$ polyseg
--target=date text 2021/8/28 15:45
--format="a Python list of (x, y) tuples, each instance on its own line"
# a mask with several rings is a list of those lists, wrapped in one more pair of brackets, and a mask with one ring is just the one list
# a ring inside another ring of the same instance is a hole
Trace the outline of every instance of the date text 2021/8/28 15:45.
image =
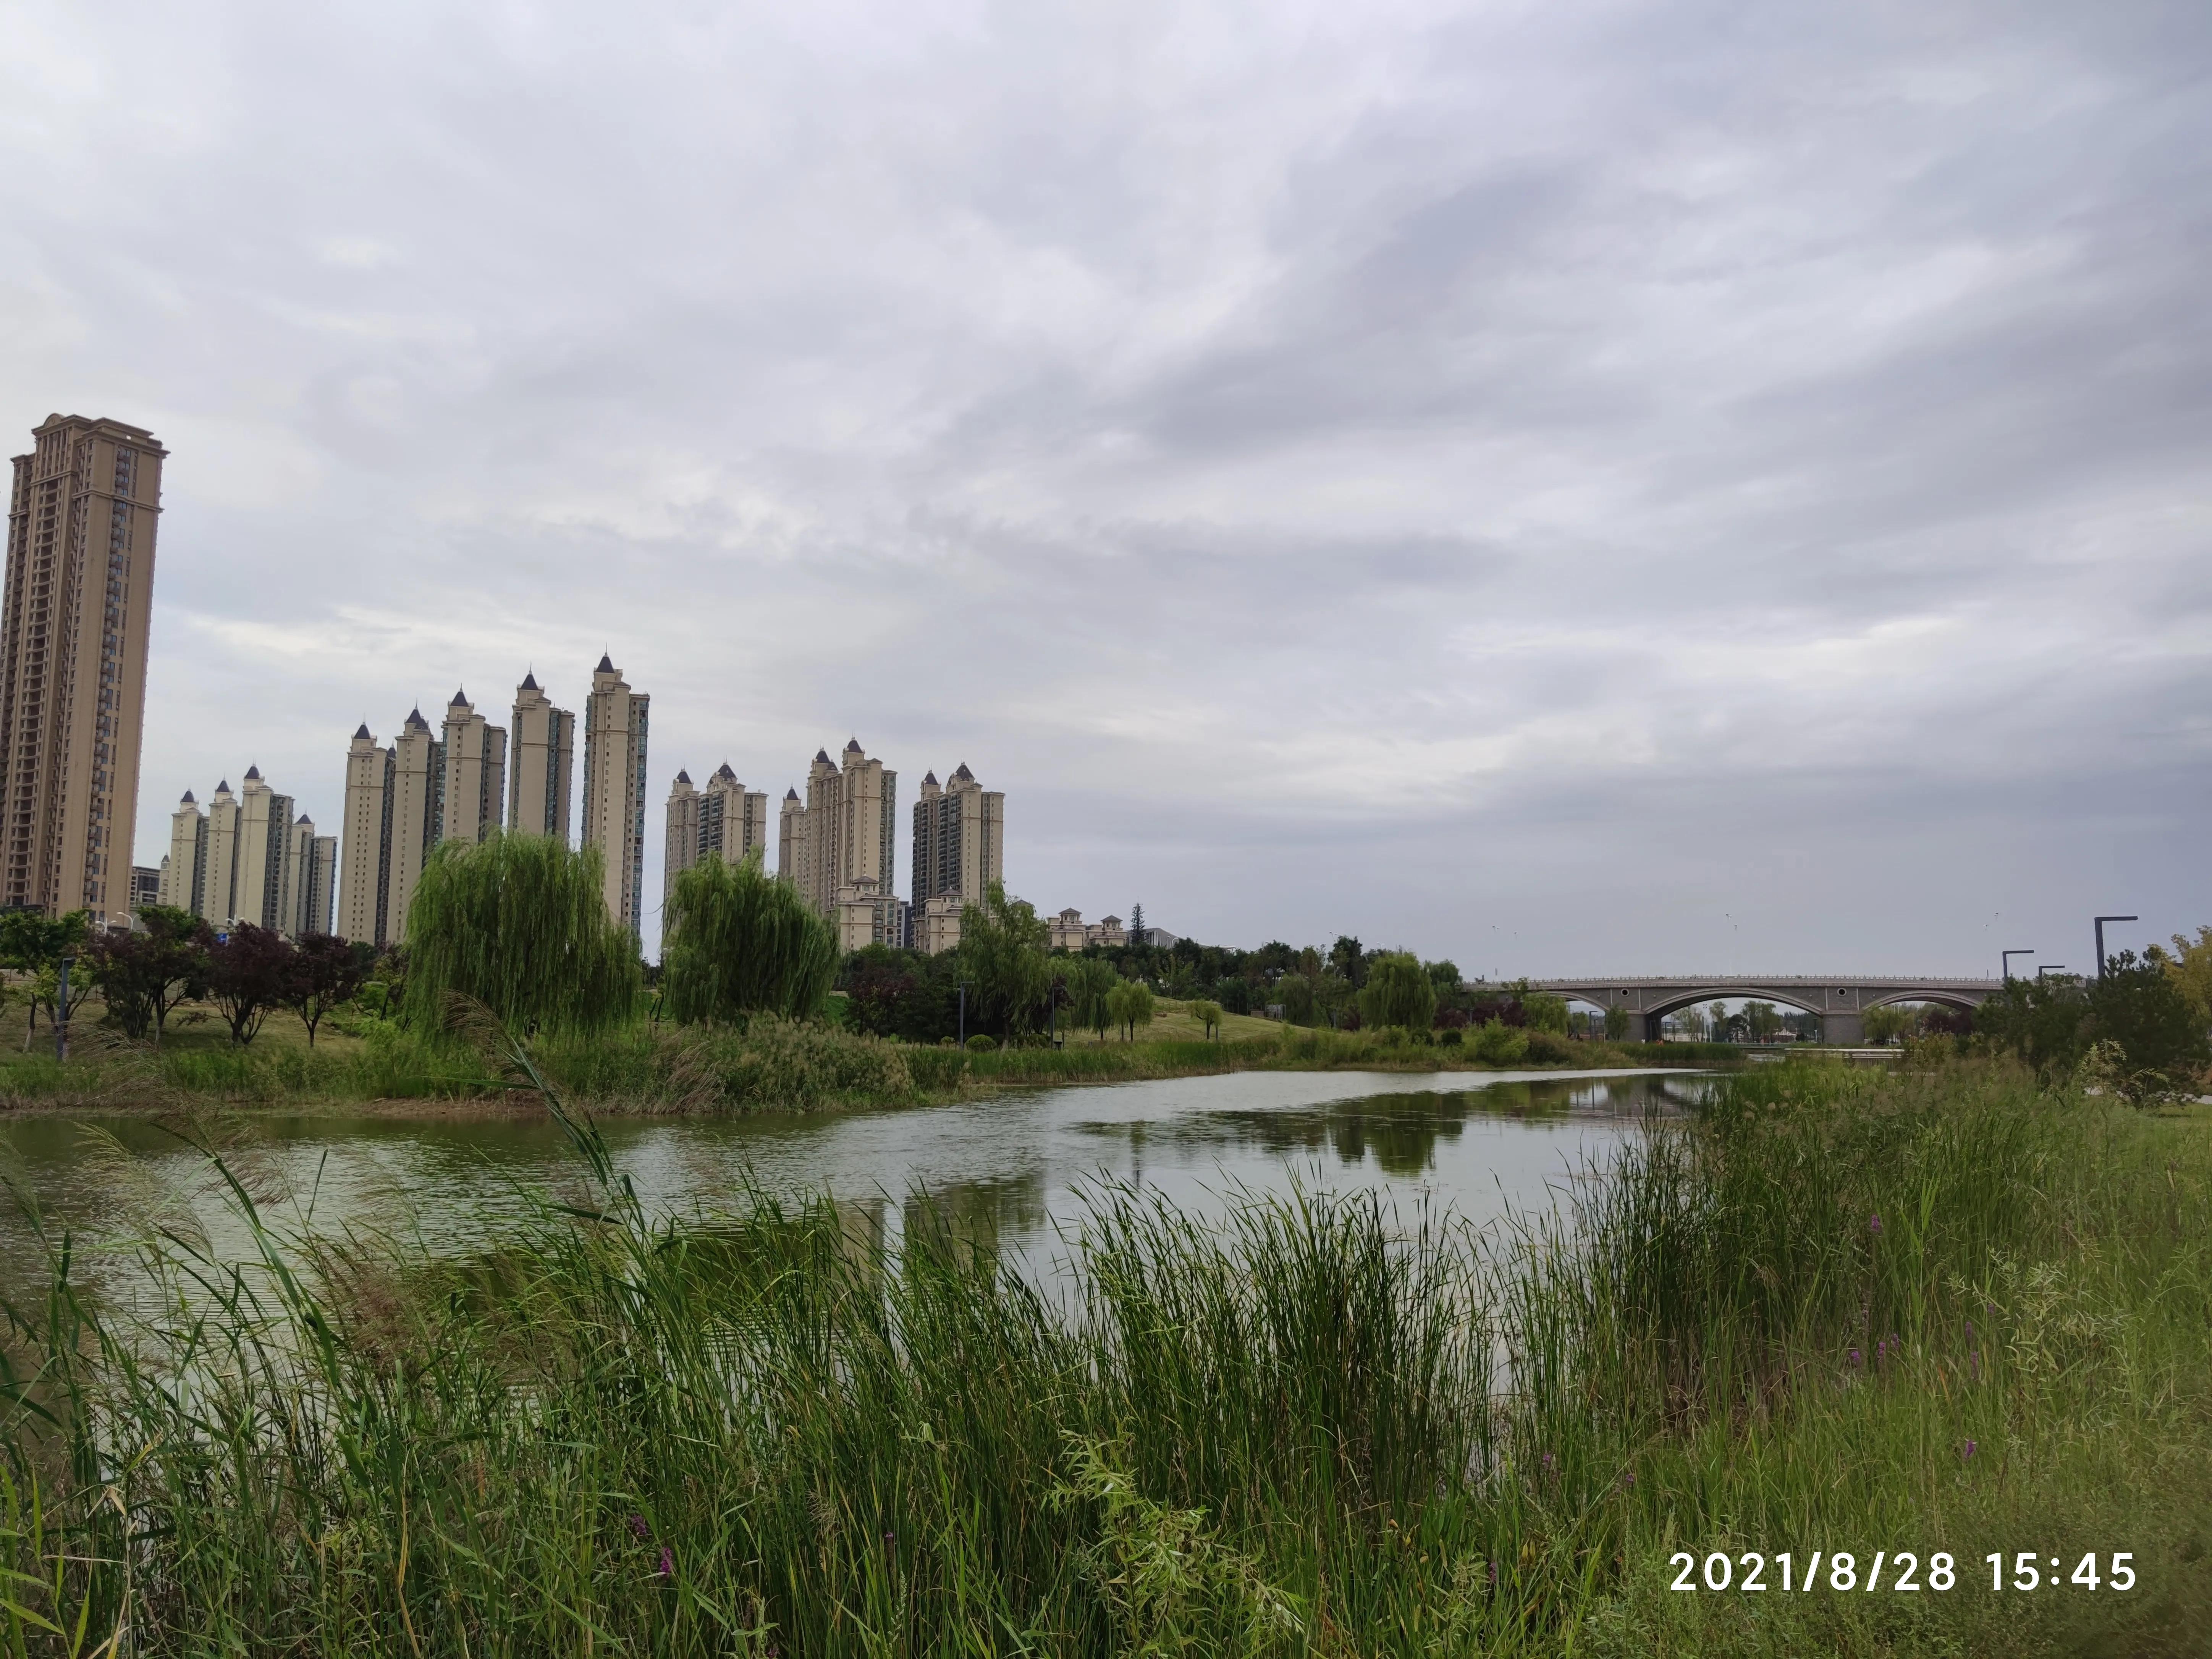
[[(1806, 1556), (1801, 1575), (1796, 1554), (1747, 1553), (1733, 1558), (1723, 1551), (1708, 1553), (1702, 1561), (1688, 1552), (1675, 1552), (1668, 1562), (1680, 1569), (1671, 1588), (1676, 1590), (1808, 1592), (1823, 1584), (1821, 1551)], [(1928, 1556), (1925, 1578), (1921, 1576), (1921, 1558), (1912, 1553), (1877, 1551), (1863, 1583), (1856, 1555), (1839, 1551), (1826, 1555), (1826, 1588), (1835, 1592), (1948, 1592), (1959, 1583), (1953, 1556), (1942, 1551)], [(2069, 1577), (2062, 1578), (2060, 1557), (2049, 1557), (2050, 1574), (2045, 1577), (2037, 1554), (2027, 1551), (2012, 1557), (2008, 1584), (2005, 1556), (1998, 1553), (1985, 1556), (1995, 1590), (2072, 1587), (2129, 1591), (2136, 1584), (2132, 1551), (2110, 1554), (2108, 1571), (2100, 1574), (2098, 1555), (2085, 1553)]]

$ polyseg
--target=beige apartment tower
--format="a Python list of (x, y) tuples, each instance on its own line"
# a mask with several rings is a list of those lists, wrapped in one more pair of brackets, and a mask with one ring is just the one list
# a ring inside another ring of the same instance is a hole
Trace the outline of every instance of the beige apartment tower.
[(477, 713), (462, 690), (457, 690), (446, 712), (441, 746), (443, 771), (441, 838), (481, 842), (492, 831), (502, 828), (507, 795), (507, 731), (489, 724), (486, 716)]
[(343, 848), (337, 880), (336, 933), (347, 939), (385, 945), (404, 943), (408, 909), (428, 857), (444, 833), (445, 748), (418, 709), (412, 710), (390, 748), (380, 745), (363, 722), (348, 748)]
[(913, 811), (912, 876), (915, 947), (933, 955), (958, 944), (960, 913), (965, 905), (981, 902), (988, 885), (1003, 880), (1004, 793), (983, 790), (963, 761), (941, 788), (932, 772), (925, 775)]
[(207, 843), (208, 818), (197, 804), (195, 796), (188, 788), (173, 816), (171, 847), (161, 867), (161, 885), (158, 902), (167, 906), (201, 915), (203, 872)]
[(600, 848), (605, 865), (605, 894), (611, 915), (635, 936), (640, 934), (650, 696), (633, 690), (612, 665), (610, 655), (605, 654), (594, 672), (586, 714), (582, 843)]
[(337, 854), (337, 838), (317, 836), (312, 820), (304, 814), (293, 817), (293, 799), (271, 789), (255, 767), (248, 769), (241, 792), (234, 798), (226, 781), (216, 788), (210, 811), (204, 815), (188, 790), (173, 817), (170, 848), (160, 870), (155, 902), (188, 911), (222, 930), (242, 921), (292, 936), (329, 932)]
[(513, 710), (510, 736), (508, 827), (514, 833), (554, 836), (567, 844), (571, 837), (571, 803), (575, 734), (574, 714), (555, 706), (536, 681), (532, 672), (518, 688)]
[(710, 855), (733, 864), (757, 854), (764, 863), (768, 839), (765, 792), (747, 792), (726, 762), (710, 778), (704, 790), (694, 787), (686, 771), (679, 770), (667, 801), (664, 873), (664, 908), (678, 874)]
[(53, 415), (33, 431), (33, 450), (15, 458), (0, 620), (0, 764), (4, 764), (4, 806), (0, 806), (0, 906), (36, 906), (52, 916), (82, 908), (113, 921), (127, 922), (161, 468), (168, 453), (145, 430), (111, 420)]
[(787, 795), (779, 827), (779, 873), (793, 881), (822, 915), (835, 916), (842, 888), (861, 878), (874, 881), (877, 893), (888, 896), (894, 890), (892, 869), (895, 854), (896, 773), (866, 757), (855, 738), (844, 747), (841, 764), (831, 763), (825, 750), (818, 751), (809, 771), (805, 805), (800, 808), (795, 791)]

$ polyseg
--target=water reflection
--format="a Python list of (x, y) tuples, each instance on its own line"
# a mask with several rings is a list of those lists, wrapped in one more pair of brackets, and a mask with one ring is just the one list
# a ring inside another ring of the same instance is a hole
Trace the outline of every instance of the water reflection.
[[(1439, 1089), (1435, 1074), (1252, 1073), (1114, 1086), (1013, 1091), (938, 1108), (794, 1118), (623, 1120), (605, 1126), (611, 1148), (651, 1209), (711, 1216), (744, 1208), (756, 1191), (788, 1197), (828, 1192), (849, 1210), (854, 1237), (890, 1242), (926, 1227), (1001, 1255), (1046, 1249), (1085, 1209), (1085, 1190), (1102, 1180), (1139, 1185), (1195, 1212), (1218, 1212), (1231, 1192), (1375, 1186), (1478, 1219), (1509, 1206), (1535, 1206), (1648, 1114), (1682, 1111), (1711, 1085), (1680, 1073), (1499, 1078), (1480, 1086)], [(284, 1228), (398, 1233), (445, 1249), (481, 1243), (542, 1194), (575, 1191), (581, 1167), (556, 1125), (529, 1115), (491, 1119), (253, 1119), (226, 1127), (229, 1155), (251, 1170), (270, 1213)], [(110, 1119), (94, 1125), (46, 1117), (17, 1120), (5, 1128), (18, 1188), (36, 1196), (52, 1235), (100, 1237), (163, 1195), (231, 1260), (246, 1255), (250, 1240), (211, 1181), (203, 1156), (148, 1121)], [(0, 1289), (16, 1297), (44, 1275), (43, 1258), (20, 1214), (0, 1215)], [(88, 1276), (112, 1283), (131, 1269), (115, 1250), (90, 1255)]]

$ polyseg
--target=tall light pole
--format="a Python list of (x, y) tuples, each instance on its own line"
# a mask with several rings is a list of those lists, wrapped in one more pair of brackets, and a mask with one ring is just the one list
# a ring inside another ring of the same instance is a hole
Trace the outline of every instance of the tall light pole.
[(2038, 964), (2037, 977), (2039, 979), (2052, 972), (2064, 972), (2064, 964)]
[(2108, 921), (2134, 921), (2141, 920), (2138, 916), (2101, 915), (2094, 918), (2097, 953), (2096, 976), (2101, 981), (2106, 976), (2106, 958), (2103, 933), (2104, 924)]
[(2033, 947), (2024, 949), (2012, 950), (2001, 952), (2002, 976), (2005, 982), (2009, 983), (2011, 979), (2009, 969), (2009, 957), (2014, 955), (2031, 955), (2034, 953)]

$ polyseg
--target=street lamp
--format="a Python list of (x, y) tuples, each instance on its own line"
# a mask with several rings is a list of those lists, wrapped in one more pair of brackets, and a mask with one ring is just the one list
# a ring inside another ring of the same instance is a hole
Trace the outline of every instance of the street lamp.
[(2032, 948), (2005, 951), (2001, 953), (2002, 970), (2002, 977), (2005, 982), (2009, 983), (2011, 979), (2009, 969), (2009, 957), (2014, 955), (2031, 955), (2034, 953)]
[(58, 958), (58, 988), (55, 1006), (56, 1058), (58, 1062), (67, 1059), (67, 1022), (69, 1005), (69, 977), (73, 958), (66, 954)]
[(2064, 964), (2038, 964), (2037, 975), (2039, 979), (2050, 973), (2064, 971)]
[(2134, 921), (2141, 920), (2138, 916), (2100, 915), (2094, 919), (2095, 931), (2097, 958), (2096, 973), (2100, 982), (2106, 976), (2106, 957), (2103, 936), (2103, 925), (2108, 921)]

